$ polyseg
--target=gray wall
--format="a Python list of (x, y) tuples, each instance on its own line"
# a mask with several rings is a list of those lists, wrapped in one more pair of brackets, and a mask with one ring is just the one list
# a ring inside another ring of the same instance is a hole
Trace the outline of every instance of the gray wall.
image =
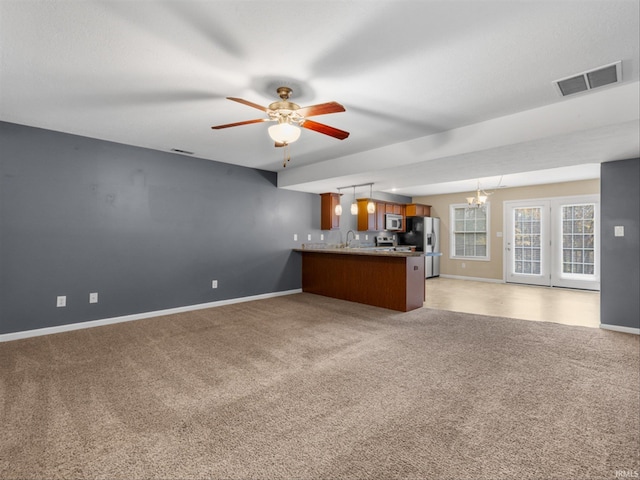
[[(276, 173), (240, 167), (179, 155), (0, 122), (0, 334), (119, 316), (301, 288), (301, 259), (290, 250), (302, 242), (292, 242), (296, 232), (301, 240), (311, 233), (318, 242), (320, 196), (276, 189)], [(56, 308), (57, 295), (67, 295), (67, 308)], [(99, 292), (98, 304), (88, 304), (89, 292)], [(213, 279), (219, 280), (219, 289), (210, 288)]]
[[(640, 328), (640, 159), (609, 162), (601, 164), (601, 244), (601, 323), (611, 325), (635, 328)], [(614, 226), (624, 226), (624, 237), (614, 237)]]

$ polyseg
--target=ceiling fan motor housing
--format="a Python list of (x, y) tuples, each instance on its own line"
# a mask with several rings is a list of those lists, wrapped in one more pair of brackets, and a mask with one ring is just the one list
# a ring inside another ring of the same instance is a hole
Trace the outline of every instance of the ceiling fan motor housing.
[(300, 118), (301, 117), (294, 112), (300, 108), (300, 106), (287, 100), (293, 92), (291, 88), (282, 86), (277, 89), (277, 93), (282, 100), (271, 103), (268, 108), (268, 113), (271, 118), (276, 120), (280, 123), (286, 123), (299, 122)]
[(270, 104), (268, 108), (270, 110), (276, 111), (277, 110), (282, 110), (291, 112), (299, 109), (300, 108), (297, 104), (287, 101), (278, 101)]

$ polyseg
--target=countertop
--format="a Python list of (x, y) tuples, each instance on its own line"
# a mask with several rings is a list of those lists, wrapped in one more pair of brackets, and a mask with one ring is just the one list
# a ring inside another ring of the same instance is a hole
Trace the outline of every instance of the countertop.
[(374, 248), (337, 248), (329, 247), (325, 248), (309, 247), (305, 247), (301, 248), (294, 248), (293, 251), (304, 252), (323, 253), (332, 254), (355, 255), (380, 256), (391, 257), (413, 257), (424, 256), (424, 252), (408, 251), (396, 251), (388, 249)]

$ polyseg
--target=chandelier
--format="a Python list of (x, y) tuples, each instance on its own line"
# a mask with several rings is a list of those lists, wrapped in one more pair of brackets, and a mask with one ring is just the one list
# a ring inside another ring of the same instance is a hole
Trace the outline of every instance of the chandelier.
[[(484, 209), (489, 196), (495, 192), (487, 192), (480, 188), (480, 181), (478, 178), (476, 192), (475, 196), (466, 197), (467, 205), (467, 209), (473, 209), (480, 208)], [(498, 185), (496, 189), (500, 188), (503, 177), (501, 175)]]
[(479, 181), (478, 179), (478, 183), (476, 191), (476, 195), (471, 197), (466, 197), (467, 205), (470, 208), (479, 208), (485, 205), (488, 198), (489, 194), (484, 191), (480, 189)]

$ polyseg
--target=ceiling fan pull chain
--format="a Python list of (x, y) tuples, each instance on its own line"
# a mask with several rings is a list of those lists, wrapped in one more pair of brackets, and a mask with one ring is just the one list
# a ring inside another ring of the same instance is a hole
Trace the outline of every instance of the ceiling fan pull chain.
[(284, 156), (283, 163), (283, 167), (287, 168), (286, 167), (288, 162), (290, 161), (289, 146), (286, 142), (284, 145), (283, 152)]

